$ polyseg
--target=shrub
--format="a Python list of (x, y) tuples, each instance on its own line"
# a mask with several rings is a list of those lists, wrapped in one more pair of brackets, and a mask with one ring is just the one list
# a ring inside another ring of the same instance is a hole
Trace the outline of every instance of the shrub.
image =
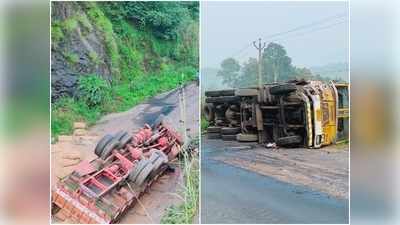
[(55, 45), (64, 38), (64, 34), (62, 30), (61, 26), (59, 22), (54, 22), (51, 27), (51, 33), (52, 43)]
[(94, 51), (90, 51), (88, 54), (89, 58), (91, 61), (92, 62), (96, 65), (97, 65), (101, 62), (100, 61), (98, 54)]
[(149, 28), (155, 36), (162, 39), (169, 40), (173, 40), (177, 38), (178, 34), (178, 29), (182, 21), (187, 20), (190, 18), (196, 17), (193, 12), (198, 10), (198, 1), (190, 4), (179, 2), (166, 2), (151, 1), (147, 2), (105, 2), (99, 3), (102, 8), (112, 20), (120, 20), (124, 19), (134, 21), (143, 29)]
[(76, 53), (66, 52), (68, 53), (64, 53), (64, 58), (65, 56), (66, 61), (72, 64), (78, 63), (79, 61), (79, 57)]
[(89, 74), (91, 75), (82, 76), (79, 78), (78, 85), (79, 94), (78, 95), (79, 99), (84, 101), (89, 107), (98, 106), (105, 102), (105, 101), (110, 99), (110, 88), (107, 82), (99, 76), (94, 74)]
[(78, 21), (73, 17), (69, 18), (64, 21), (64, 27), (66, 31), (70, 32), (77, 28), (78, 26)]
[(52, 106), (51, 113), (52, 117), (51, 124), (51, 132), (53, 138), (57, 138), (58, 135), (63, 134), (68, 134), (72, 133), (73, 129), (73, 123), (77, 121), (85, 121), (88, 125), (92, 125), (99, 119), (102, 114), (100, 107), (90, 107), (84, 102), (80, 100), (69, 97), (62, 97)]

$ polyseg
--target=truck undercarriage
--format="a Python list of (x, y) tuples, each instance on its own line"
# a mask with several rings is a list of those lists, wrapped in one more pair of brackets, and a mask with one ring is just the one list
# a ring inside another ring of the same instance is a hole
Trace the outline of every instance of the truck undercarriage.
[(311, 148), (316, 148), (334, 143), (338, 141), (347, 139), (348, 130), (348, 84), (326, 83), (319, 81), (293, 80), (283, 83), (264, 84), (262, 90), (255, 87), (228, 90), (206, 91), (205, 96), (204, 114), (209, 123), (208, 134), (209, 138), (221, 138), (225, 140), (254, 141), (261, 143), (275, 143), (280, 146), (303, 146)]

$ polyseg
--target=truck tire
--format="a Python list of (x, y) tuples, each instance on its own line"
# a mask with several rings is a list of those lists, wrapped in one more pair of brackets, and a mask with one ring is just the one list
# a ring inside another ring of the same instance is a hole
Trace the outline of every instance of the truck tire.
[(235, 90), (235, 96), (247, 97), (252, 96), (258, 96), (259, 91), (256, 89), (252, 89), (249, 88), (245, 89), (239, 89)]
[(222, 135), (222, 140), (227, 141), (236, 141), (236, 134), (225, 134), (227, 135)]
[(219, 133), (208, 133), (207, 135), (208, 139), (220, 139), (221, 138), (221, 134)]
[(287, 146), (292, 145), (301, 144), (302, 140), (302, 138), (301, 136), (293, 135), (295, 136), (290, 136), (278, 138), (276, 142), (277, 145), (280, 146)]
[(96, 156), (101, 157), (101, 155), (105, 146), (114, 138), (111, 134), (105, 134), (107, 135), (103, 136), (97, 144), (94, 151), (95, 155), (98, 155)]
[(207, 133), (220, 133), (221, 131), (221, 127), (213, 126), (211, 126), (207, 128)]
[(283, 84), (275, 86), (274, 86), (269, 89), (270, 94), (275, 95), (282, 95), (287, 94), (296, 90), (296, 85), (292, 84)]
[(130, 134), (126, 133), (119, 141), (120, 141), (120, 143), (118, 147), (119, 148), (123, 148), (132, 140), (132, 136)]
[(205, 101), (206, 101), (206, 103), (237, 103), (240, 101), (240, 97), (238, 96), (221, 96), (219, 97), (207, 97)]
[(168, 162), (168, 156), (163, 152), (159, 150), (155, 150), (152, 154), (156, 155), (158, 156), (154, 157), (153, 156), (153, 160), (149, 160), (151, 161), (153, 165), (153, 169), (150, 176), (152, 177), (156, 176), (159, 171), (160, 167), (164, 164)]
[(150, 160), (146, 159), (141, 159), (136, 165), (135, 167), (128, 176), (129, 181), (134, 182), (135, 182), (137, 177), (145, 167), (149, 164), (151, 164)]
[(207, 121), (213, 121), (215, 118), (215, 113), (214, 106), (212, 104), (208, 103), (207, 105), (206, 103), (203, 109), (205, 117)]
[(230, 96), (234, 95), (235, 91), (236, 90), (230, 89), (228, 90), (224, 90), (210, 91), (206, 91), (205, 94), (206, 97), (213, 97), (226, 96)]
[(150, 175), (154, 168), (154, 165), (151, 163), (150, 163), (145, 167), (143, 169), (138, 175), (134, 183), (138, 186), (142, 186), (145, 182), (150, 176)]
[(258, 136), (255, 134), (245, 134), (241, 133), (236, 135), (236, 140), (240, 142), (254, 142), (258, 141)]
[(240, 133), (241, 129), (240, 127), (225, 127), (221, 128), (221, 134), (224, 135), (231, 135)]
[(121, 140), (121, 138), (127, 134), (127, 132), (122, 130), (120, 131), (118, 131), (114, 136), (115, 139), (117, 140)]
[(119, 140), (115, 139), (115, 136), (112, 141), (111, 141), (105, 146), (103, 152), (102, 150), (101, 158), (104, 160), (110, 155), (112, 151), (118, 147), (120, 143)]

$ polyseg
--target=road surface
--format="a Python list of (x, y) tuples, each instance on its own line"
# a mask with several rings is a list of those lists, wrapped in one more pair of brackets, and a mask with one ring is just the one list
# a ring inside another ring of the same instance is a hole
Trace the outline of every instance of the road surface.
[(234, 157), (236, 153), (232, 153), (232, 151), (240, 152), (241, 150), (229, 150), (225, 147), (231, 143), (225, 143), (221, 140), (209, 140), (203, 136), (201, 146), (202, 150), (201, 181), (202, 188), (201, 195), (202, 214), (201, 217), (201, 223), (312, 223), (348, 223), (348, 200), (334, 197), (327, 194), (303, 185), (296, 185), (292, 183), (281, 181), (270, 176), (266, 176), (248, 169), (244, 169), (231, 163), (226, 163), (220, 159), (225, 158)]

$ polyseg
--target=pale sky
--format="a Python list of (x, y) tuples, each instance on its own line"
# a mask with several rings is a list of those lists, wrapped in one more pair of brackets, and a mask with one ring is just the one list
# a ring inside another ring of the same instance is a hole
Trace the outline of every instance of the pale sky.
[[(348, 62), (349, 35), (348, 30), (348, 2), (343, 2), (201, 2), (201, 68), (211, 67), (218, 68), (221, 61), (244, 48), (248, 43), (261, 37), (266, 37), (273, 34), (286, 31), (315, 22), (324, 21), (317, 25), (280, 36), (273, 37), (272, 39), (288, 39), (275, 42), (283, 45), (296, 66), (304, 66), (308, 67), (325, 65), (331, 63), (339, 63)], [(235, 57), (242, 61), (251, 56), (256, 58), (257, 52), (254, 47), (250, 47)], [(344, 13), (344, 17), (327, 19)]]

